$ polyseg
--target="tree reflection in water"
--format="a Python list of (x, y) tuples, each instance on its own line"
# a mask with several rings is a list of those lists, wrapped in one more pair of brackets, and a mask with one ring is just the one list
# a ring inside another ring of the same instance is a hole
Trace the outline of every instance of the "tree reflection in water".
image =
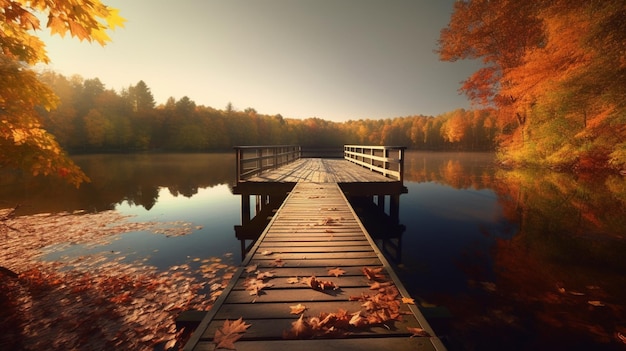
[[(456, 228), (458, 237), (475, 235), (464, 247), (462, 256), (453, 257), (460, 276), (449, 275), (463, 286), (452, 289), (417, 287), (413, 290), (430, 303), (447, 307), (452, 317), (441, 323), (439, 335), (443, 336), (451, 349), (503, 349), (535, 350), (552, 349), (623, 349), (626, 339), (626, 314), (624, 302), (626, 295), (626, 216), (626, 179), (617, 175), (583, 176), (535, 170), (498, 170), (479, 154), (466, 156), (443, 154), (428, 155), (418, 153), (410, 157), (406, 179), (419, 185), (436, 184), (464, 191), (492, 190), (496, 195), (501, 214), (513, 227), (513, 235), (502, 233), (498, 227)], [(428, 240), (442, 240), (424, 236), (423, 230), (409, 226), (405, 237), (412, 235), (421, 236), (422, 246), (429, 245)], [(437, 260), (420, 262), (436, 272)], [(426, 196), (421, 188), (414, 192), (410, 186), (409, 196)], [(480, 239), (471, 231), (481, 231), (486, 240)], [(403, 267), (424, 273), (424, 267)], [(455, 204), (449, 204), (448, 211), (455, 211)], [(413, 279), (420, 281), (420, 274), (414, 274)], [(432, 322), (437, 326), (438, 321), (435, 317)]]

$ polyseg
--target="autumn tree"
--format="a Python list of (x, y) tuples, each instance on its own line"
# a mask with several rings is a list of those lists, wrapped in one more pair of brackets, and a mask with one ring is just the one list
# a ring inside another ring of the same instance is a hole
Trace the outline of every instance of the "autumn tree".
[(626, 129), (625, 125), (626, 77), (626, 25), (623, 20), (626, 15), (626, 3), (620, 0), (594, 1), (575, 0), (569, 1), (561, 0), (541, 2), (471, 0), (456, 2), (449, 25), (442, 30), (439, 45), (440, 59), (451, 61), (462, 59), (481, 59), (485, 66), (468, 78), (461, 88), (473, 101), (497, 107), (499, 116), (498, 123), (503, 132), (500, 146), (508, 158), (519, 162), (583, 168), (626, 167)]
[(102, 45), (111, 40), (105, 31), (122, 25), (124, 20), (119, 16), (117, 10), (104, 5), (98, 0), (81, 0), (75, 1), (58, 0), (54, 1), (0, 1), (0, 83), (0, 166), (17, 168), (29, 171), (34, 174), (59, 175), (76, 185), (88, 179), (80, 169), (66, 156), (52, 135), (45, 130), (37, 113), (36, 108), (51, 110), (56, 107), (58, 100), (50, 88), (44, 85), (28, 66), (40, 63), (48, 63), (44, 42), (32, 33), (42, 27), (37, 14), (47, 17), (46, 27), (51, 33), (63, 36), (68, 33), (81, 40), (94, 41)]

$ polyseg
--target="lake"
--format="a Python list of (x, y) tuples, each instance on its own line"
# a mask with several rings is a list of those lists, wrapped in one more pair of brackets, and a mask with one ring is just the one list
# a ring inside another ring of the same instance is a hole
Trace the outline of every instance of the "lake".
[[(570, 349), (620, 350), (626, 345), (626, 178), (616, 175), (585, 176), (533, 170), (505, 170), (494, 167), (493, 153), (435, 153), (406, 151), (405, 184), (409, 192), (400, 196), (400, 222), (404, 227), (399, 238), (378, 240), (399, 276), (449, 350), (527, 350)], [(15, 214), (41, 220), (44, 229), (46, 214), (83, 210), (90, 214), (102, 214), (92, 227), (107, 227), (124, 217), (130, 223), (105, 238), (86, 235), (70, 240), (63, 236), (47, 239), (29, 261), (2, 264), (19, 273), (36, 263), (44, 265), (43, 271), (62, 277), (93, 274), (101, 289), (120, 289), (115, 296), (106, 295), (107, 301), (152, 301), (152, 310), (171, 301), (150, 295), (152, 281), (168, 281), (169, 292), (179, 300), (182, 294), (202, 308), (202, 302), (194, 301), (193, 293), (211, 296), (241, 259), (240, 243), (235, 237), (234, 226), (241, 224), (241, 197), (232, 193), (235, 171), (234, 152), (221, 154), (169, 154), (83, 155), (73, 157), (93, 181), (78, 189), (50, 180), (11, 172), (0, 178), (0, 209), (20, 205)], [(147, 277), (140, 297), (124, 292), (125, 284), (111, 281), (110, 273), (96, 275), (85, 271), (101, 272), (108, 267), (125, 268), (127, 272)], [(12, 257), (8, 251), (18, 250), (20, 241), (26, 243), (34, 233), (1, 228), (6, 234), (3, 257)], [(138, 323), (147, 307), (114, 315), (132, 314)], [(104, 335), (114, 345), (128, 346), (118, 336)], [(61, 216), (71, 226), (83, 214)], [(134, 338), (147, 339), (140, 347), (148, 347), (149, 331)], [(177, 286), (167, 280), (174, 276), (181, 277)], [(81, 342), (81, 335), (75, 335), (68, 342)], [(162, 349), (171, 336), (155, 347)], [(21, 307), (12, 306), (18, 314)], [(36, 275), (29, 270), (30, 280)]]

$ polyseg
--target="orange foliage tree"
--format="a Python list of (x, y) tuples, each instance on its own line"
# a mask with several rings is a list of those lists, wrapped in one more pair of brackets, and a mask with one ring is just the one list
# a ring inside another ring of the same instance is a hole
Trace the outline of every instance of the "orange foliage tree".
[(472, 0), (456, 2), (449, 26), (442, 30), (439, 45), (439, 55), (442, 60), (482, 59), (485, 65), (466, 80), (461, 88), (474, 101), (497, 107), (499, 111), (499, 123), (503, 133), (501, 146), (505, 157), (521, 163), (537, 163), (550, 166), (584, 168), (626, 168), (626, 87), (626, 25), (622, 19), (626, 16), (626, 3), (618, 0), (599, 1), (565, 0), (538, 2)]
[(94, 41), (102, 45), (111, 40), (105, 31), (122, 25), (124, 20), (118, 15), (118, 11), (102, 4), (97, 0), (14, 1), (0, 0), (0, 87), (0, 167), (10, 167), (27, 170), (34, 174), (58, 175), (77, 185), (88, 179), (80, 170), (64, 153), (52, 135), (43, 128), (37, 112), (39, 108), (50, 110), (56, 107), (58, 100), (52, 90), (42, 83), (28, 65), (48, 62), (44, 43), (31, 32), (41, 29), (41, 22), (35, 14), (44, 14), (48, 19), (46, 26), (51, 33), (63, 36), (67, 33), (82, 40)]

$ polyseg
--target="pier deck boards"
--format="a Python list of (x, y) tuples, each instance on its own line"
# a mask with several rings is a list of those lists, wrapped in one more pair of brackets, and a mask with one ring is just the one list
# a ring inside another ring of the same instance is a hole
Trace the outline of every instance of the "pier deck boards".
[[(434, 333), (416, 306), (400, 302), (400, 297), (409, 297), (386, 260), (367, 233), (336, 183), (298, 182), (246, 257), (227, 288), (202, 321), (186, 346), (184, 350), (215, 350), (216, 344), (212, 342), (216, 331), (227, 320), (242, 319), (251, 326), (235, 344), (237, 350), (381, 350), (445, 350), (438, 337), (414, 336), (406, 327), (422, 328), (432, 336)], [(294, 340), (284, 340), (285, 336), (300, 316), (291, 314), (290, 306), (301, 304), (307, 308), (304, 312), (305, 317), (319, 317), (321, 313), (336, 313), (342, 309), (351, 314), (361, 310), (363, 315), (368, 315), (362, 301), (354, 301), (349, 297), (374, 296), (378, 291), (369, 289), (372, 283), (363, 273), (363, 267), (382, 268), (383, 279), (395, 285), (399, 293), (401, 318), (383, 325), (349, 328), (348, 333), (337, 338), (327, 338), (320, 336)], [(300, 282), (294, 284), (289, 278), (312, 277), (333, 282), (339, 289), (318, 291)], [(256, 296), (246, 289), (246, 281), (257, 276), (258, 272), (269, 272), (274, 275), (263, 280), (272, 287), (263, 288)], [(329, 274), (329, 269), (340, 268), (346, 272), (338, 277)]]
[(348, 161), (341, 159), (302, 158), (276, 169), (268, 171), (256, 176), (247, 179), (246, 182), (272, 182), (295, 183), (299, 182), (340, 183), (397, 182), (395, 180), (371, 171)]

